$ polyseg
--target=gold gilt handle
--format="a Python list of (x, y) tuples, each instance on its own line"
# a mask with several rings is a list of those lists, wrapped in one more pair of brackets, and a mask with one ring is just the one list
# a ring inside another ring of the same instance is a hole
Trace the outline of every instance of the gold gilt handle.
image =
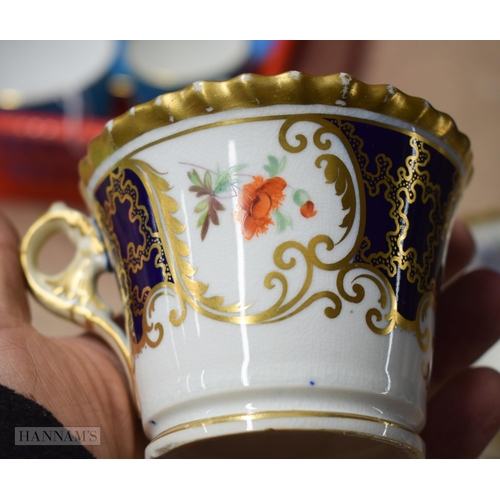
[[(96, 229), (88, 217), (78, 211), (69, 208), (63, 203), (54, 203), (47, 212), (32, 225), (23, 239), (21, 246), (21, 263), (31, 291), (37, 300), (49, 310), (56, 314), (82, 326), (87, 330), (97, 334), (111, 346), (121, 360), (125, 370), (134, 400), (137, 404), (135, 390), (130, 343), (125, 332), (114, 322), (112, 311), (97, 294), (96, 285), (98, 275), (109, 270), (105, 249)], [(51, 236), (58, 233), (64, 233), (76, 245), (76, 251), (72, 260), (65, 269), (54, 275), (46, 275), (37, 266), (40, 251)]]

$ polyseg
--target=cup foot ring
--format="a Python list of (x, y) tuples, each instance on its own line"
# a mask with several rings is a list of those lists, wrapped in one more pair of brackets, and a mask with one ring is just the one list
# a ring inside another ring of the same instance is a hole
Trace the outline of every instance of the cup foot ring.
[(421, 438), (413, 431), (388, 422), (365, 419), (361, 416), (343, 417), (335, 416), (285, 417), (253, 418), (249, 416), (220, 417), (219, 421), (195, 422), (160, 433), (149, 445), (146, 450), (146, 458), (394, 458), (425, 458), (425, 446)]

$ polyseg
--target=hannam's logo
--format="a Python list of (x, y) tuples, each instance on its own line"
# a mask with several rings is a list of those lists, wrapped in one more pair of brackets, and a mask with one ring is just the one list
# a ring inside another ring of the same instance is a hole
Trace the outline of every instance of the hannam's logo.
[(41, 445), (45, 446), (50, 445), (82, 445), (87, 446), (100, 445), (100, 427), (15, 427), (15, 445), (23, 445), (32, 446)]

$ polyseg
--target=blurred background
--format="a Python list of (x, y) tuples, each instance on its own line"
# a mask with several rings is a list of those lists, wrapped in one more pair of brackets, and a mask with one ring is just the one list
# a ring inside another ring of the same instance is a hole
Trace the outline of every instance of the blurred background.
[[(500, 127), (500, 41), (376, 41), (212, 40), (208, 41), (0, 41), (0, 209), (12, 220), (20, 235), (56, 200), (62, 200), (75, 208), (84, 209), (78, 190), (77, 162), (85, 153), (88, 142), (101, 131), (108, 120), (135, 105), (155, 98), (159, 94), (180, 89), (197, 80), (224, 80), (245, 72), (273, 75), (292, 69), (319, 76), (345, 71), (366, 84), (391, 84), (408, 94), (424, 98), (435, 108), (452, 116), (460, 129), (471, 139), (475, 173), (457, 214), (469, 223), (479, 248), (472, 266), (500, 269), (500, 163), (496, 149)], [(49, 242), (41, 256), (40, 267), (47, 272), (57, 272), (71, 260), (74, 246), (62, 236), (56, 236)], [(77, 334), (81, 329), (53, 316), (31, 299), (34, 326), (47, 335)], [(102, 276), (99, 285), (99, 292), (117, 312), (121, 308), (113, 276)], [(500, 342), (476, 364), (500, 369)], [(485, 458), (500, 458), (500, 433), (481, 456)]]

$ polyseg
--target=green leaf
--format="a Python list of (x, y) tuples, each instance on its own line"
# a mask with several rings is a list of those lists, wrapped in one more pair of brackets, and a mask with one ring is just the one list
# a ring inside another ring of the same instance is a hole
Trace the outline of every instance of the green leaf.
[(208, 212), (206, 212), (202, 214), (197, 223), (197, 226), (195, 227), (199, 227), (202, 226), (205, 221)]
[(197, 186), (200, 187), (203, 185), (199, 176), (197, 172), (193, 169), (192, 171), (187, 173), (188, 176), (192, 183)]
[(284, 170), (284, 169), (286, 165), (286, 158), (285, 156), (280, 160), (278, 169), (278, 173)]
[(242, 170), (247, 167), (247, 164), (238, 164), (234, 165), (225, 171), (228, 172), (232, 176)]
[(272, 168), (277, 170), (279, 167), (279, 163), (276, 157), (272, 155), (268, 155), (268, 160), (271, 167)]
[(205, 199), (201, 201), (196, 205), (194, 209), (195, 213), (199, 213), (202, 212), (208, 208), (208, 199), (210, 198), (205, 198)]
[(213, 193), (217, 195), (218, 194), (229, 191), (231, 186), (231, 182), (228, 178), (223, 176), (223, 178), (217, 179), (216, 178), (216, 183), (214, 188)]
[(302, 207), (306, 202), (310, 200), (310, 198), (308, 194), (305, 190), (301, 189), (298, 189), (294, 191), (293, 196), (293, 201), (300, 207)]
[(281, 211), (277, 210), (273, 211), (273, 216), (275, 223), (278, 234), (279, 233), (283, 232), (288, 226), (292, 227), (293, 223), (291, 217), (282, 213)]
[(216, 178), (214, 190), (213, 189), (214, 194), (218, 194), (223, 192), (230, 191), (231, 185), (237, 183), (237, 173), (247, 166), (246, 164), (237, 164), (222, 172), (218, 172), (217, 178)]
[(212, 189), (212, 179), (211, 175), (209, 171), (206, 171), (204, 177), (204, 184), (207, 188)]
[(263, 167), (272, 179), (274, 177), (284, 169), (286, 165), (286, 157), (283, 157), (279, 162), (276, 157), (272, 155), (268, 155), (268, 160), (269, 164)]
[(272, 178), (277, 174), (279, 166), (279, 163), (275, 156), (270, 155), (267, 157), (268, 159), (269, 164), (264, 166), (264, 171), (265, 169), (268, 173), (270, 178)]

